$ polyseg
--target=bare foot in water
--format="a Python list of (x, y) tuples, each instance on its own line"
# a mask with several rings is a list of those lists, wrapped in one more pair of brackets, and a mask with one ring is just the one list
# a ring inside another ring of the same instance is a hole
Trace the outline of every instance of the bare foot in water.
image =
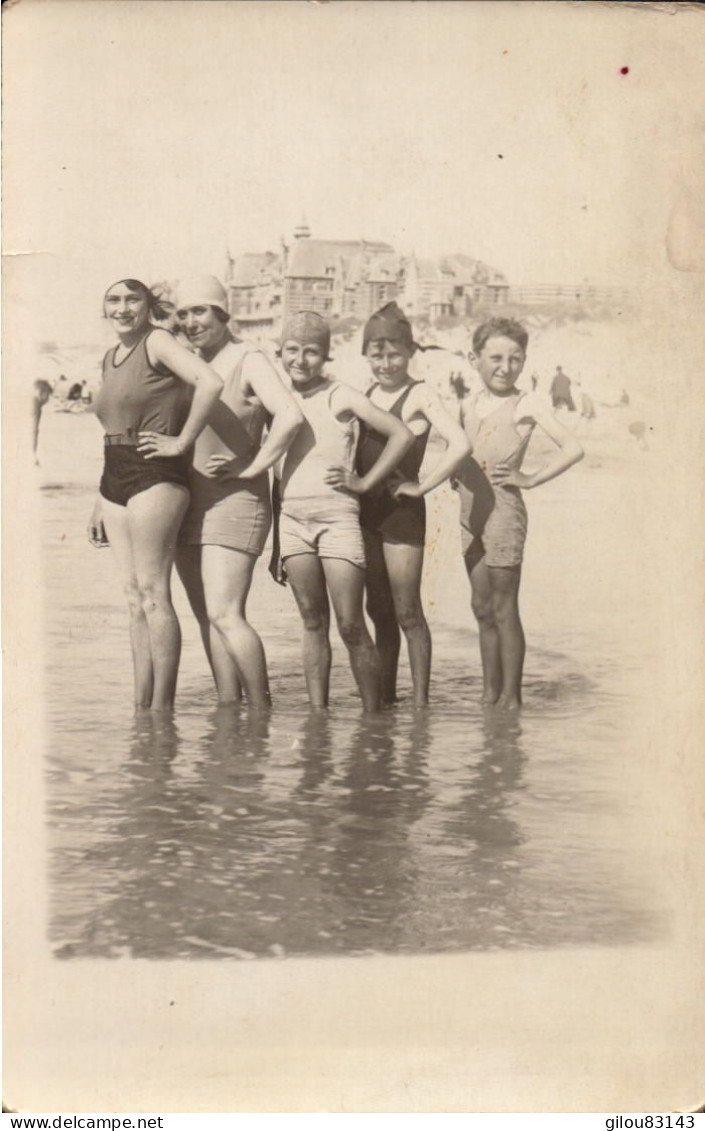
[(517, 697), (509, 697), (501, 696), (496, 703), (497, 708), (507, 711), (518, 711), (521, 707), (521, 700)]

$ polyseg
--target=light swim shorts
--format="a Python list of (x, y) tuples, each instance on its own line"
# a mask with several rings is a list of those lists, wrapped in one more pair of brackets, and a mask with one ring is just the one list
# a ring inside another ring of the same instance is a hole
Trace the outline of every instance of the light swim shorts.
[(297, 500), (290, 503), (284, 500), (279, 523), (280, 551), (282, 560), (295, 555), (312, 553), (321, 558), (332, 558), (345, 560), (363, 569), (366, 565), (365, 551), (357, 507), (331, 507), (329, 500), (321, 500), (318, 506), (316, 500)]

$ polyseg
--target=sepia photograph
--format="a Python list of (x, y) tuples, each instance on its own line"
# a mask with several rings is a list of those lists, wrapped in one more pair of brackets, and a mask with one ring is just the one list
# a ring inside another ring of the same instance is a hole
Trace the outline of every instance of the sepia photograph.
[(21, 0), (4, 6), (3, 480), (5, 667), (5, 1105), (14, 1111), (315, 1112), (487, 1112), (692, 1111), (702, 1103), (702, 933), (705, 472), (702, 309), (705, 292), (705, 17), (696, 5), (413, 0)]

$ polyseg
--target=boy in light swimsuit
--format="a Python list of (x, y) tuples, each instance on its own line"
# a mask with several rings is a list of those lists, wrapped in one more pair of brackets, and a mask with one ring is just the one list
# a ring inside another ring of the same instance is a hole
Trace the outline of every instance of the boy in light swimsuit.
[[(281, 360), (304, 420), (285, 457), (281, 478), (280, 552), (303, 620), (303, 664), (310, 704), (318, 708), (328, 705), (331, 653), (329, 641), (329, 595), (343, 642), (348, 651), (351, 666), (366, 712), (380, 709), (380, 660), (365, 623), (363, 608), (365, 553), (359, 518), (359, 497), (387, 477), (413, 443), (413, 436), (403, 423), (378, 408), (357, 390), (324, 376), (323, 369), (329, 355), (330, 332), (326, 321), (315, 313), (303, 311), (289, 319), (282, 333)], [(359, 420), (387, 439), (377, 462), (362, 476), (354, 472)]]
[[(543, 398), (535, 392), (523, 393), (515, 387), (525, 363), (528, 334), (522, 325), (511, 319), (493, 318), (480, 325), (473, 335), (473, 357), (483, 387), (460, 406), (460, 419), (473, 451), (457, 470), (463, 555), (472, 590), (472, 606), (479, 628), (484, 687), (483, 703), (511, 709), (520, 707), (525, 641), (517, 604), (527, 526), (527, 513), (520, 489), (534, 488), (556, 477), (582, 458), (584, 450), (571, 432), (559, 423)], [(532, 432), (537, 424), (559, 449), (537, 471), (527, 474), (520, 470)]]

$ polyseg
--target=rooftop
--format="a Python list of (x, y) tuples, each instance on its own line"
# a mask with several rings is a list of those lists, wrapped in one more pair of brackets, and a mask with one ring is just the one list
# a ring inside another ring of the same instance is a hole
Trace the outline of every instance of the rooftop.
[(299, 239), (292, 248), (287, 270), (287, 277), (308, 277), (321, 278), (325, 277), (327, 268), (336, 268), (341, 259), (344, 263), (351, 260), (364, 250), (375, 255), (384, 254), (393, 254), (394, 249), (386, 243), (360, 240), (349, 241), (314, 239)]

